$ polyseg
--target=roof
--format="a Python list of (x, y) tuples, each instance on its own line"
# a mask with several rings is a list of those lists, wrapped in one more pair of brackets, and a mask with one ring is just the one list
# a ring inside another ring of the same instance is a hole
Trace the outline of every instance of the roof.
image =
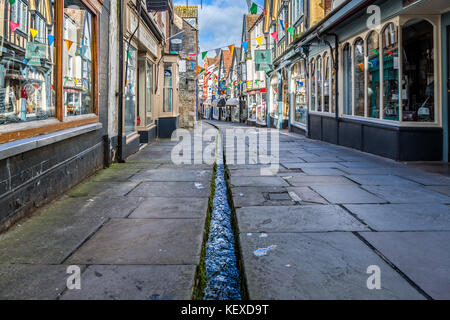
[(232, 56), (230, 51), (226, 50), (222, 50), (222, 57), (225, 70), (225, 75), (224, 73), (223, 77), (227, 77), (228, 75), (228, 73), (232, 64), (232, 60), (233, 56)]
[(246, 38), (249, 39), (250, 39), (250, 30), (253, 25), (257, 22), (261, 15), (262, 14), (246, 14), (245, 16), (244, 14), (245, 24), (245, 28)]

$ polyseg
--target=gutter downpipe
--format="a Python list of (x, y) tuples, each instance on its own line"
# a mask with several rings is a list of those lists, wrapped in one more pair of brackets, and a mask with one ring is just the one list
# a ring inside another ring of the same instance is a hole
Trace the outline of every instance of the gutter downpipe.
[(118, 95), (119, 99), (118, 104), (118, 163), (124, 163), (123, 150), (123, 106), (124, 90), (123, 86), (124, 80), (123, 68), (124, 56), (123, 58), (124, 50), (123, 38), (124, 36), (124, 28), (123, 24), (124, 18), (124, 1), (120, 1), (119, 13), (120, 17), (119, 36), (119, 63), (120, 61), (119, 70), (119, 79), (120, 87), (117, 95)]

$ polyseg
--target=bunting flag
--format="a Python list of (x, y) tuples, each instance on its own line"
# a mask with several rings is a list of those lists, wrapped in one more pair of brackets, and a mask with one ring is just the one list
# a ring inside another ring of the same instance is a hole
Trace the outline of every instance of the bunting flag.
[(284, 21), (280, 19), (280, 23), (283, 31), (285, 31), (285, 26)]
[(250, 12), (252, 14), (257, 14), (258, 7), (256, 3), (253, 3), (251, 7)]
[(202, 72), (207, 71), (203, 68), (201, 68), (200, 73), (204, 73)]
[(256, 39), (258, 46), (262, 46), (261, 45), (263, 38), (263, 36), (259, 36), (261, 37), (257, 37)]
[(30, 31), (33, 39), (34, 41), (34, 39), (38, 33), (39, 31), (35, 29), (31, 28), (30, 27)]
[(294, 31), (292, 27), (288, 27), (290, 28), (287, 28), (287, 31), (292, 35), (290, 36), (294, 36)]
[(228, 47), (231, 54), (232, 55), (233, 55), (234, 49), (235, 46), (233, 45), (232, 45), (228, 46)]
[(275, 32), (271, 33), (271, 35), (273, 38), (275, 42), (277, 42), (278, 36), (278, 32)]
[(376, 55), (380, 55), (379, 54), (377, 50), (373, 48), (372, 50)]
[(20, 25), (21, 24), (15, 23), (11, 21), (10, 23), (10, 27), (11, 33), (14, 33), (16, 30)]
[(202, 60), (204, 60), (208, 53), (208, 51), (204, 51), (203, 53), (202, 51)]
[(248, 49), (248, 41), (246, 41), (242, 43), (242, 47), (245, 51), (246, 53)]
[(191, 62), (191, 68), (194, 69), (195, 65), (195, 63), (193, 62)]
[(201, 67), (199, 66), (197, 66), (196, 74), (199, 74), (201, 71)]
[[(65, 40), (66, 46), (67, 46), (67, 50), (70, 51), (71, 46), (72, 48), (73, 42), (74, 41), (69, 40)], [(131, 52), (129, 52), (129, 55), (131, 55)]]
[(194, 57), (196, 57), (196, 54), (190, 54), (189, 57), (191, 59)]
[(358, 65), (362, 72), (364, 72), (364, 63), (362, 63), (358, 64)]
[(48, 35), (48, 42), (49, 46), (52, 46), (54, 42), (54, 36), (52, 35)]

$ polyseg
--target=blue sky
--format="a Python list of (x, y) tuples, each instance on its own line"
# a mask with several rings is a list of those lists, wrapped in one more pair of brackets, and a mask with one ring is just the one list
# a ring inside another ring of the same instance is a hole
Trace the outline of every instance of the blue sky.
[[(226, 47), (231, 44), (240, 44), (241, 39), (243, 14), (248, 13), (248, 8), (246, 0), (203, 0), (203, 9), (199, 9), (200, 46), (202, 51), (222, 47)], [(178, 5), (182, 4), (186, 5), (186, 0), (174, 0), (174, 4)], [(200, 5), (200, 0), (189, 0), (190, 5)], [(212, 51), (208, 56), (213, 56), (215, 55)], [(264, 2), (261, 0), (256, 2), (260, 4)]]

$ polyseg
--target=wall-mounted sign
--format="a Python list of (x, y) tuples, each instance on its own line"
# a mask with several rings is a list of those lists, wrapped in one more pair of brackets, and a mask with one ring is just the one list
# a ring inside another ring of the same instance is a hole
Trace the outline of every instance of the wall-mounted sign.
[(272, 60), (272, 54), (271, 50), (255, 50), (255, 65), (256, 71), (267, 71), (271, 70)]
[(165, 11), (169, 9), (169, 5), (168, 0), (146, 0), (147, 11)]

